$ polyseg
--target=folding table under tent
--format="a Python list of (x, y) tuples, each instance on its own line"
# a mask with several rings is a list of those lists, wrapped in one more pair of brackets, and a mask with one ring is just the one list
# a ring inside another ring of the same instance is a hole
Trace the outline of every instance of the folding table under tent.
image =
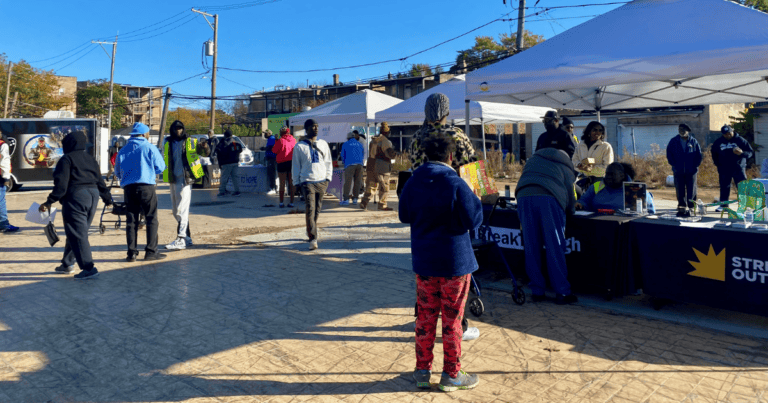
[(636, 0), (577, 26), (517, 55), (467, 74), (466, 81), (467, 98), (471, 100), (597, 111), (598, 115), (602, 109), (618, 109), (768, 101), (768, 14), (748, 8), (726, 0)]
[[(448, 97), (450, 102), (450, 112), (449, 119), (456, 124), (467, 123), (465, 98), (466, 92), (465, 75), (459, 75), (444, 83), (429, 89), (419, 94), (385, 110), (376, 113), (376, 122), (382, 122), (421, 125), (425, 118), (424, 108), (427, 98), (434, 93), (442, 93)], [(483, 153), (486, 154), (484, 123), (523, 123), (539, 121), (550, 108), (529, 106), (515, 106), (490, 102), (483, 102), (471, 101), (469, 105), (469, 121), (478, 122), (482, 128)]]
[[(313, 119), (318, 123), (319, 131), (318, 137), (328, 142), (343, 142), (347, 140), (346, 136), (351, 129), (352, 125), (363, 125), (367, 127), (374, 122), (376, 112), (389, 108), (403, 101), (402, 100), (370, 89), (365, 89), (319, 106), (310, 110), (291, 117), (292, 125), (301, 126), (307, 119)], [(369, 136), (365, 136), (367, 145)]]

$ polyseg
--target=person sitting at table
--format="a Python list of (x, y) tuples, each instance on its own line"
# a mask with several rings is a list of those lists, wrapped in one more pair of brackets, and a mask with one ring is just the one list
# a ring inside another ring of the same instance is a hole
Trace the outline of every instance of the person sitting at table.
[[(604, 179), (589, 186), (582, 196), (576, 203), (576, 210), (582, 210), (595, 212), (600, 209), (606, 209), (619, 210), (624, 208), (624, 199), (623, 182), (631, 182), (635, 175), (635, 171), (631, 164), (615, 162), (607, 166)], [(655, 207), (653, 201), (653, 197), (650, 192), (646, 192), (646, 207), (649, 213), (655, 213)]]

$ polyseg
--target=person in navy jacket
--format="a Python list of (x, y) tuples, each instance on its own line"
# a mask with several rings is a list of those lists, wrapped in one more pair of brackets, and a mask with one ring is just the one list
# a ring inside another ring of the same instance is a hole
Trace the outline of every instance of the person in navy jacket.
[(711, 150), (713, 162), (717, 167), (719, 176), (720, 194), (720, 201), (726, 201), (729, 199), (731, 183), (732, 180), (738, 187), (739, 182), (746, 180), (746, 161), (753, 156), (753, 149), (747, 140), (735, 133), (730, 126), (726, 125), (721, 128), (722, 136), (713, 143)]
[(438, 317), (442, 311), (442, 336), (444, 355), (443, 371), (439, 388), (445, 391), (474, 388), (478, 383), (478, 376), (468, 374), (460, 369), (461, 343), (463, 335), (461, 322), (471, 281), (470, 275), (479, 268), (473, 252), (469, 231), (479, 228), (483, 219), (481, 201), (451, 166), (455, 145), (449, 134), (439, 133), (424, 140), (422, 146), (429, 161), (417, 168), (402, 190), (399, 206), (399, 220), (410, 225), (411, 232), (412, 266), (416, 275), (417, 289), (416, 350), (416, 369), (413, 375), (419, 388), (429, 388)]
[(695, 200), (697, 200), (697, 175), (699, 167), (702, 161), (702, 150), (696, 138), (691, 134), (691, 130), (689, 126), (685, 124), (680, 124), (678, 129), (679, 135), (672, 138), (668, 144), (666, 151), (668, 163), (672, 166), (678, 204), (678, 213), (683, 215), (688, 214), (688, 210), (693, 208)]

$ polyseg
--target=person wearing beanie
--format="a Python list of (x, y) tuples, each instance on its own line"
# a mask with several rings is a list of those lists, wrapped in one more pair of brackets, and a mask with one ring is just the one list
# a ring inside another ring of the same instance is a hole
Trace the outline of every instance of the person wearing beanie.
[(227, 196), (226, 185), (231, 177), (234, 189), (233, 196), (240, 196), (238, 168), (240, 154), (243, 150), (242, 145), (234, 139), (233, 133), (229, 129), (225, 131), (223, 140), (217, 144), (215, 151), (221, 171), (219, 191), (217, 196)]
[(173, 214), (178, 223), (176, 239), (164, 247), (169, 250), (181, 250), (192, 245), (191, 231), (189, 224), (189, 212), (191, 201), (191, 186), (199, 179), (205, 175), (200, 158), (209, 156), (211, 150), (209, 144), (205, 141), (200, 141), (188, 135), (182, 122), (177, 120), (170, 125), (170, 136), (165, 138), (164, 151), (164, 158), (167, 168), (163, 173), (163, 181), (170, 184), (170, 190)]
[(267, 141), (266, 146), (260, 148), (265, 152), (265, 161), (267, 172), (267, 182), (270, 189), (267, 193), (269, 195), (273, 195), (277, 193), (276, 189), (277, 187), (277, 168), (276, 155), (273, 149), (276, 142), (276, 138), (271, 130), (267, 129), (263, 134)]
[(280, 130), (280, 137), (276, 142), (273, 151), (276, 155), (276, 159), (279, 182), (279, 192), (280, 208), (284, 208), (284, 196), (287, 182), (290, 197), (288, 207), (293, 208), (295, 189), (294, 183), (292, 179), (292, 162), (294, 146), (296, 145), (296, 139), (291, 135), (290, 128), (283, 126)]
[(447, 125), (447, 117), (449, 116), (450, 106), (449, 98), (445, 95), (441, 93), (434, 93), (429, 96), (425, 103), (425, 120), (422, 126), (412, 139), (410, 150), (411, 167), (414, 171), (429, 160), (421, 144), (428, 138), (435, 135), (442, 134), (450, 136), (453, 140), (455, 145), (455, 150), (451, 162), (452, 167), (458, 172), (459, 167), (466, 164), (477, 161), (478, 159), (471, 141), (461, 129)]
[(134, 262), (138, 254), (137, 239), (140, 220), (140, 216), (144, 214), (146, 221), (147, 240), (144, 260), (157, 260), (165, 258), (164, 254), (157, 253), (159, 223), (157, 214), (156, 175), (163, 174), (166, 170), (166, 164), (157, 147), (149, 143), (149, 127), (141, 123), (135, 123), (131, 132), (131, 137), (124, 147), (118, 152), (115, 164), (115, 173), (123, 190), (127, 210), (126, 227), (126, 237), (128, 249), (127, 262)]
[(566, 152), (569, 158), (572, 158), (578, 146), (578, 142), (574, 136), (562, 128), (560, 124), (560, 117), (557, 111), (549, 110), (542, 119), (547, 132), (541, 134), (538, 139), (535, 151), (550, 147), (560, 149)]
[(319, 131), (317, 122), (310, 118), (304, 124), (306, 135), (294, 148), (292, 162), (292, 176), (293, 182), (300, 190), (304, 196), (305, 201), (306, 229), (310, 244), (308, 249), (313, 250), (318, 249), (318, 231), (317, 224), (324, 196), (333, 175), (333, 168), (330, 149), (326, 141), (317, 138)]
[[(737, 186), (741, 181), (746, 180), (746, 168), (747, 160), (753, 156), (753, 150), (749, 142), (745, 138), (738, 135), (731, 126), (726, 125), (721, 128), (722, 136), (712, 143), (711, 151), (713, 162), (717, 167), (719, 177), (720, 193), (720, 202), (726, 202), (729, 198), (732, 180)], [(716, 211), (721, 211), (723, 207), (719, 207)]]
[(389, 179), (392, 166), (391, 159), (395, 158), (396, 154), (391, 141), (388, 138), (390, 134), (390, 129), (387, 122), (381, 122), (380, 135), (371, 141), (366, 176), (366, 191), (360, 203), (360, 207), (365, 210), (374, 191), (378, 186), (379, 196), (378, 210), (385, 211), (392, 211), (393, 209), (387, 206), (387, 202), (389, 190)]
[(357, 205), (358, 198), (362, 184), (363, 174), (364, 148), (357, 139), (359, 136), (357, 129), (347, 134), (347, 141), (341, 146), (341, 159), (344, 165), (344, 181), (342, 195), (339, 205), (344, 206), (351, 205)]
[(96, 213), (99, 197), (109, 206), (112, 202), (112, 196), (101, 175), (101, 171), (95, 158), (86, 152), (88, 142), (85, 134), (81, 131), (76, 131), (66, 135), (62, 141), (64, 156), (60, 158), (54, 170), (54, 187), (47, 199), (39, 208), (40, 212), (49, 211), (53, 203), (60, 202), (62, 206), (62, 212), (66, 237), (64, 253), (60, 266), (55, 269), (56, 273), (66, 274), (74, 271), (74, 265), (76, 261), (81, 271), (73, 277), (79, 280), (90, 279), (98, 277), (98, 271), (94, 264), (88, 237), (88, 231)]

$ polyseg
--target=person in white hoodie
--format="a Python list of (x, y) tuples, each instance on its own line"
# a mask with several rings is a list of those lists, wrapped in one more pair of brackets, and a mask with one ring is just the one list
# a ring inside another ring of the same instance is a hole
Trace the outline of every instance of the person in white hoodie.
[(332, 178), (333, 170), (330, 148), (325, 140), (317, 139), (318, 131), (318, 123), (312, 119), (308, 119), (304, 124), (306, 137), (297, 143), (294, 149), (292, 163), (292, 178), (295, 185), (301, 192), (305, 200), (306, 226), (310, 244), (309, 249), (314, 250), (318, 248), (317, 240), (318, 236), (317, 222), (322, 205), (323, 197)]

